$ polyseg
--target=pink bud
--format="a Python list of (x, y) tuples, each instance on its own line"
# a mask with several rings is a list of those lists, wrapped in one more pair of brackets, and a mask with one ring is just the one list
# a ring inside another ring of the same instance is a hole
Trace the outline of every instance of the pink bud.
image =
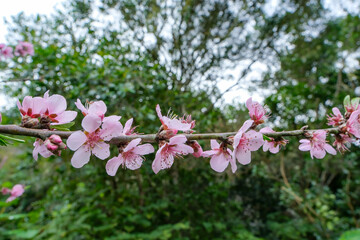
[(60, 150), (68, 149), (67, 148), (67, 147), (65, 143), (62, 142), (58, 145)]
[(12, 193), (11, 192), (11, 190), (7, 188), (2, 188), (2, 194), (4, 195)]
[(50, 136), (49, 139), (52, 143), (57, 144), (63, 143), (62, 142), (62, 140), (60, 136), (54, 134)]
[(52, 143), (51, 143), (49, 139), (46, 139), (44, 143), (46, 147), (49, 151), (54, 151), (58, 149), (58, 146)]

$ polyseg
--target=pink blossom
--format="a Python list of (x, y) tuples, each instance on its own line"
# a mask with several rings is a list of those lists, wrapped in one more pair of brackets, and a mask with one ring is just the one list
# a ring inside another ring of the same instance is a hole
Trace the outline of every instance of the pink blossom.
[(40, 154), (42, 157), (47, 158), (53, 155), (54, 155), (47, 147), (47, 146), (44, 142), (44, 141), (40, 139), (36, 139), (36, 140), (33, 145), (34, 146), (33, 155), (34, 158), (37, 162), (38, 158), (38, 154)]
[[(104, 118), (103, 124), (100, 116), (93, 114), (87, 114), (82, 121), (82, 126), (85, 131), (77, 131), (71, 134), (68, 139), (67, 142), (68, 147), (75, 152), (71, 160), (72, 166), (76, 168), (80, 168), (89, 162), (91, 154), (93, 154), (97, 157), (103, 160), (110, 156), (109, 145), (104, 141), (109, 141), (115, 136), (121, 135), (122, 129), (122, 125), (117, 121), (121, 118), (116, 116), (111, 116), (107, 118)], [(102, 129), (100, 127), (102, 123)]]
[[(269, 141), (265, 141), (263, 145), (263, 150), (264, 152), (269, 151), (274, 154), (278, 153), (280, 149), (281, 146), (285, 146), (288, 142), (288, 141), (284, 139), (278, 140), (273, 139), (275, 138), (267, 137), (271, 140)], [(269, 127), (264, 127), (266, 128), (262, 128), (259, 132), (264, 134), (268, 133), (272, 133), (276, 131), (274, 131)]]
[(7, 188), (3, 188), (2, 190), (2, 194), (5, 195), (10, 194), (10, 196), (6, 201), (6, 202), (10, 202), (21, 196), (24, 192), (25, 190), (25, 186), (20, 184), (15, 184), (11, 190)]
[(4, 49), (6, 46), (6, 44), (2, 43), (0, 45), (0, 51)]
[(26, 96), (23, 100), (22, 105), (18, 99), (17, 104), (17, 105), (23, 117), (26, 116), (28, 116), (32, 118), (36, 118), (40, 117), (43, 112), (44, 114), (44, 112), (46, 108), (46, 103), (44, 99), (40, 97), (36, 97)]
[(342, 152), (349, 151), (349, 150), (346, 145), (348, 145), (353, 142), (355, 142), (355, 140), (351, 138), (347, 135), (343, 134), (338, 134), (336, 135), (335, 136), (335, 140), (333, 144), (333, 145), (338, 151), (344, 153)]
[(214, 171), (219, 172), (223, 172), (228, 166), (230, 162), (231, 165), (231, 169), (234, 174), (237, 169), (236, 162), (234, 158), (232, 156), (232, 151), (228, 148), (226, 148), (224, 143), (219, 144), (217, 141), (212, 139), (211, 142), (211, 146), (212, 150), (204, 151), (202, 155), (204, 157), (211, 157), (210, 164), (211, 167)]
[(333, 114), (329, 114), (327, 118), (328, 122), (328, 125), (330, 125), (334, 127), (339, 126), (345, 122), (345, 120), (343, 116), (338, 108), (334, 107), (332, 110)]
[(246, 105), (249, 111), (250, 118), (253, 120), (255, 125), (258, 125), (264, 123), (265, 120), (269, 118), (269, 117), (270, 116), (266, 115), (266, 111), (264, 107), (257, 102), (253, 102), (251, 97), (246, 101)]
[(65, 98), (63, 96), (56, 94), (49, 96), (49, 91), (47, 91), (44, 95), (44, 99), (45, 105), (43, 115), (50, 119), (52, 123), (52, 125), (58, 125), (68, 123), (72, 121), (76, 118), (77, 114), (77, 112), (73, 111), (66, 111), (67, 107), (67, 103)]
[(15, 54), (16, 56), (20, 56), (25, 57), (23, 56), (29, 55), (33, 56), (34, 54), (34, 48), (32, 44), (28, 42), (23, 42), (21, 40), (15, 48)]
[(6, 46), (0, 50), (1, 55), (5, 57), (6, 58), (12, 58), (13, 56), (13, 50), (12, 48), (8, 46), (7, 48)]
[(172, 165), (174, 161), (174, 157), (182, 155), (186, 155), (194, 152), (193, 148), (185, 144), (187, 140), (185, 136), (183, 135), (178, 135), (171, 138), (170, 138), (169, 142), (165, 142), (161, 143), (163, 144), (159, 149), (156, 154), (155, 159), (152, 164), (152, 168), (156, 175), (160, 170), (170, 168)]
[(117, 157), (112, 158), (108, 161), (106, 165), (106, 170), (109, 176), (115, 176), (116, 173), (120, 165), (125, 166), (129, 169), (131, 170), (135, 170), (141, 167), (142, 163), (143, 163), (144, 159), (143, 155), (149, 154), (155, 151), (151, 144), (145, 144), (138, 146), (142, 139), (138, 138), (131, 141)]
[(78, 98), (76, 103), (75, 101), (75, 104), (77, 107), (82, 113), (85, 117), (88, 114), (94, 114), (100, 116), (102, 120), (103, 119), (107, 110), (106, 104), (102, 101), (96, 101), (88, 103), (88, 106), (86, 107), (83, 105), (79, 99)]
[(133, 127), (131, 127), (133, 122), (133, 118), (130, 119), (126, 122), (124, 127), (123, 130), (122, 134), (125, 135), (136, 135), (136, 133), (134, 132), (136, 128), (136, 127), (131, 128)]
[(360, 138), (360, 110), (359, 110), (352, 112), (348, 120), (345, 127), (347, 132), (353, 135), (357, 138)]
[(234, 159), (237, 159), (241, 164), (245, 165), (250, 163), (251, 161), (251, 151), (255, 151), (259, 149), (264, 143), (264, 141), (261, 133), (257, 132), (253, 130), (246, 132), (252, 125), (253, 124), (253, 120), (248, 120), (244, 122), (243, 126), (242, 126), (234, 137), (234, 141), (233, 146), (234, 149), (233, 154)]
[(190, 141), (190, 144), (189, 145), (193, 148), (194, 152), (191, 154), (195, 157), (198, 158), (202, 156), (203, 152), (203, 150), (201, 146), (198, 142), (194, 140), (195, 141)]
[(165, 130), (172, 130), (176, 135), (177, 131), (187, 131), (191, 130), (192, 123), (184, 123), (180, 120), (175, 118), (171, 118), (164, 116), (162, 116), (161, 111), (159, 104), (156, 107), (156, 111), (159, 118), (161, 122), (164, 129)]
[(327, 152), (333, 155), (336, 155), (336, 150), (330, 145), (326, 143), (326, 134), (327, 134), (325, 130), (318, 130), (314, 132), (313, 132), (311, 137), (308, 139), (301, 139), (300, 142), (299, 150), (304, 151), (310, 151), (311, 158), (315, 157), (316, 158), (321, 159), (325, 157), (326, 153)]

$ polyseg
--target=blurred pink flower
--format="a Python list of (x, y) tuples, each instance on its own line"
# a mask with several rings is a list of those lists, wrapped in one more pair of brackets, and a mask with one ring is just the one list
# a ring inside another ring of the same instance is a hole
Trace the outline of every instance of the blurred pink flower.
[(34, 54), (34, 48), (32, 44), (28, 42), (23, 42), (21, 40), (15, 48), (15, 55), (23, 57), (29, 55), (33, 56)]
[(0, 53), (0, 57), (1, 55), (4, 56), (6, 58), (11, 58), (15, 55), (13, 55), (13, 50), (12, 48), (8, 46), (3, 46), (5, 47), (1, 48)]
[(10, 194), (10, 196), (6, 201), (6, 202), (10, 202), (21, 196), (24, 192), (25, 190), (25, 186), (20, 184), (15, 184), (11, 190), (7, 188), (3, 188), (2, 190), (2, 194), (5, 195)]
[(133, 140), (132, 140), (117, 157), (114, 157), (109, 160), (106, 165), (106, 170), (109, 176), (115, 176), (116, 173), (120, 165), (125, 166), (129, 169), (131, 170), (135, 170), (141, 167), (142, 163), (143, 163), (144, 159), (143, 155), (146, 155), (151, 153), (154, 152), (154, 147), (150, 144), (145, 144), (138, 146), (142, 139), (138, 138)]
[(310, 151), (311, 158), (315, 157), (316, 158), (321, 159), (325, 157), (326, 153), (327, 152), (333, 155), (336, 155), (336, 150), (330, 145), (326, 143), (326, 134), (327, 134), (325, 130), (318, 130), (314, 132), (313, 132), (311, 137), (308, 139), (301, 139), (300, 141), (299, 150), (304, 151)]
[(253, 103), (252, 98), (250, 98), (246, 101), (246, 105), (249, 111), (250, 118), (253, 120), (255, 125), (258, 125), (264, 123), (265, 120), (269, 118), (269, 117), (270, 116), (266, 115), (266, 111), (264, 107), (257, 102), (254, 101)]
[(255, 151), (259, 149), (264, 143), (264, 141), (261, 133), (257, 132), (253, 130), (246, 132), (252, 125), (253, 124), (253, 120), (248, 120), (244, 122), (243, 126), (242, 126), (234, 137), (234, 141), (233, 146), (234, 149), (233, 154), (234, 159), (237, 159), (241, 164), (245, 165), (250, 163), (251, 161), (251, 151)]
[[(68, 139), (67, 142), (68, 147), (75, 152), (71, 160), (72, 166), (76, 168), (80, 168), (89, 162), (91, 154), (93, 154), (97, 157), (103, 160), (110, 156), (109, 145), (104, 141), (110, 141), (113, 137), (121, 135), (122, 130), (122, 126), (119, 121), (120, 117), (116, 116), (111, 116), (104, 119), (103, 124), (100, 116), (93, 114), (87, 114), (82, 121), (82, 126), (85, 131), (77, 131), (71, 134)], [(101, 124), (103, 128), (100, 128)]]
[(183, 135), (178, 135), (171, 138), (170, 138), (169, 142), (165, 142), (159, 149), (156, 154), (155, 158), (152, 164), (152, 168), (156, 175), (160, 170), (164, 169), (169, 168), (172, 166), (172, 165), (174, 161), (174, 157), (182, 155), (186, 155), (194, 152), (193, 148), (185, 144), (187, 140), (187, 138)]
[(228, 166), (230, 162), (231, 165), (231, 169), (234, 174), (237, 169), (236, 160), (232, 157), (232, 151), (224, 146), (224, 143), (220, 144), (215, 140), (212, 139), (210, 142), (211, 142), (211, 146), (212, 150), (204, 151), (202, 155), (204, 157), (211, 157), (210, 161), (210, 165), (213, 170), (217, 172), (223, 172)]
[(189, 145), (193, 148), (194, 152), (191, 154), (195, 157), (198, 158), (202, 156), (203, 152), (203, 150), (201, 146), (198, 142), (194, 140), (195, 141), (190, 141), (190, 144)]

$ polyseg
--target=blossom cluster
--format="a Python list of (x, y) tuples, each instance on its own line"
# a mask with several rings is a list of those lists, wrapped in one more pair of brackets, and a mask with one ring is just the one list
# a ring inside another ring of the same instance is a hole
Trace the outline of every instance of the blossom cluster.
[(13, 58), (15, 53), (15, 56), (25, 57), (25, 56), (29, 55), (33, 56), (34, 54), (34, 48), (32, 44), (28, 42), (22, 41), (21, 41), (15, 46), (15, 50), (13, 50), (13, 48), (3, 43), (0, 44), (0, 60), (1, 58), (1, 57), (8, 58)]
[[(275, 154), (289, 142), (280, 135), (276, 135), (274, 130), (269, 127), (260, 127), (270, 116), (265, 107), (249, 98), (246, 103), (250, 119), (246, 120), (234, 136), (222, 138), (220, 144), (215, 138), (210, 141), (211, 150), (204, 151), (197, 141), (187, 139), (194, 132), (195, 122), (190, 115), (181, 117), (174, 115), (163, 116), (159, 105), (156, 106), (156, 112), (161, 123), (161, 127), (156, 135), (156, 140), (159, 146), (152, 164), (152, 169), (156, 175), (161, 170), (171, 168), (175, 160), (191, 153), (195, 157), (210, 158), (210, 167), (217, 172), (223, 172), (230, 165), (233, 173), (237, 170), (237, 163), (244, 165), (251, 163), (251, 152), (257, 151), (262, 147), (263, 151)], [(144, 156), (156, 151), (151, 144), (141, 144), (142, 140), (135, 131), (132, 118), (127, 121), (123, 127), (120, 116), (112, 115), (106, 117), (107, 107), (103, 100), (85, 103), (85, 107), (79, 99), (74, 103), (84, 117), (81, 123), (83, 130), (79, 130), (72, 133), (67, 140), (66, 147), (59, 135), (52, 135), (45, 139), (37, 139), (34, 144), (33, 156), (37, 160), (39, 154), (44, 157), (49, 157), (53, 155), (60, 155), (62, 150), (68, 148), (75, 152), (71, 159), (72, 166), (79, 169), (89, 162), (92, 155), (102, 160), (109, 159), (111, 145), (116, 145), (118, 154), (107, 161), (105, 169), (109, 176), (115, 176), (120, 166), (134, 171), (141, 167), (145, 159)], [(346, 110), (344, 116), (338, 108), (333, 108), (333, 113), (328, 116), (328, 124), (339, 129), (335, 135), (334, 148), (326, 141), (328, 132), (324, 130), (303, 130), (304, 139), (300, 140), (299, 151), (309, 151), (312, 158), (324, 158), (327, 153), (334, 155), (338, 152), (342, 152), (348, 149), (348, 145), (360, 137), (360, 112), (359, 97), (351, 100), (348, 96), (343, 103)], [(23, 127), (49, 129), (57, 125), (66, 124), (74, 120), (77, 115), (75, 111), (66, 111), (67, 105), (65, 98), (57, 94), (50, 96), (47, 91), (43, 97), (25, 97), (22, 103), (18, 102), (18, 106), (21, 114)], [(125, 143), (116, 141), (116, 137), (132, 135), (131, 141)]]

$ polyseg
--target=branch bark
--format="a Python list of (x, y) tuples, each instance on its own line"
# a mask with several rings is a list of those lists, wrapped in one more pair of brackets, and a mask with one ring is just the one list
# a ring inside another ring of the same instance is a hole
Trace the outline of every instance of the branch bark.
[[(35, 137), (39, 138), (44, 139), (54, 134), (59, 135), (61, 138), (66, 139), (74, 132), (70, 131), (56, 131), (41, 129), (33, 129), (21, 127), (17, 125), (0, 125), (0, 133), (6, 134)], [(197, 140), (216, 139), (221, 141), (225, 141), (228, 137), (233, 136), (237, 133), (235, 132), (226, 132), (224, 133), (214, 133), (192, 134), (184, 134), (188, 140)], [(147, 142), (152, 143), (156, 142), (156, 134), (148, 134), (144, 135), (120, 136), (113, 139), (109, 142), (113, 144), (125, 143), (137, 138), (141, 138), (143, 142)], [(265, 136), (275, 138), (283, 137), (288, 136), (302, 136), (306, 133), (311, 133), (317, 130), (293, 130), (291, 131), (284, 131), (264, 134)], [(320, 130), (324, 130), (330, 133), (336, 134), (340, 132), (341, 125), (340, 127), (335, 128), (317, 129)]]

